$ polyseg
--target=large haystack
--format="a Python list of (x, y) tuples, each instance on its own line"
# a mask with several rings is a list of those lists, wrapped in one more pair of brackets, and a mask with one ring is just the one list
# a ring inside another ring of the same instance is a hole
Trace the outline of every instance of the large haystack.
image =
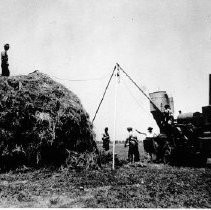
[(89, 116), (81, 104), (79, 99), (74, 93), (67, 89), (62, 85), (54, 81), (49, 77), (37, 71), (25, 76), (0, 77), (0, 152), (1, 162), (0, 167), (7, 167), (11, 165), (15, 167), (23, 164), (33, 166), (39, 164), (60, 164), (65, 160), (68, 150), (81, 152), (94, 150), (96, 145), (94, 140), (95, 136), (93, 131), (91, 122), (89, 120)]

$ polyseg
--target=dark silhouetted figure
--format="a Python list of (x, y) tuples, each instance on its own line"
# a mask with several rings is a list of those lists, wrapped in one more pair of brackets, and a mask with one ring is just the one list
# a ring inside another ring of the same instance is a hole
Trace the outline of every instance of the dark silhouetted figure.
[(152, 157), (153, 153), (155, 153), (158, 146), (156, 141), (153, 139), (157, 136), (156, 135), (153, 131), (153, 128), (152, 127), (148, 127), (147, 131), (148, 129), (148, 132), (146, 134), (146, 138), (143, 143), (145, 151), (146, 151), (149, 161), (152, 161), (153, 157), (153, 155)]
[(102, 138), (103, 142), (103, 147), (105, 151), (108, 151), (109, 149), (110, 137), (108, 131), (108, 127), (105, 128), (105, 133), (104, 133)]
[(126, 147), (128, 143), (129, 145), (128, 156), (128, 160), (131, 162), (136, 162), (140, 161), (140, 157), (138, 147), (138, 142), (137, 135), (136, 137), (133, 133), (133, 129), (130, 127), (127, 128), (127, 129), (129, 133), (129, 137), (128, 137), (125, 142), (125, 147)]
[(1, 64), (2, 72), (2, 76), (9, 76), (10, 74), (9, 68), (8, 57), (7, 52), (9, 49), (9, 44), (5, 44), (4, 47), (4, 51), (1, 52)]
[(164, 108), (165, 106), (164, 114), (164, 118), (165, 118), (164, 122), (167, 124), (172, 124), (174, 120), (173, 114), (171, 110), (169, 105), (165, 105)]

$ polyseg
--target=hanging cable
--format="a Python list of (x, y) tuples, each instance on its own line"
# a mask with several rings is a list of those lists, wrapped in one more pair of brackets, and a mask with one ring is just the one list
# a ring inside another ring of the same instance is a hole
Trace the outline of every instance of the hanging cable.
[(77, 82), (86, 82), (90, 81), (99, 80), (105, 79), (108, 75), (103, 75), (105, 76), (95, 78), (85, 79), (65, 79), (59, 78), (55, 76), (51, 76), (53, 77), (60, 80), (64, 81)]
[(101, 105), (104, 99), (105, 95), (110, 83), (115, 71), (117, 66), (115, 64), (115, 66), (109, 80), (104, 92), (103, 96), (100, 102), (96, 111), (93, 119), (92, 122), (93, 123), (95, 119)]

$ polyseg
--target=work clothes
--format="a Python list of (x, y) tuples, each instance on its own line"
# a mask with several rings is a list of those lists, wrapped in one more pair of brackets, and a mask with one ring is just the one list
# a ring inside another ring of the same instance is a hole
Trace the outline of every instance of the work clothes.
[(131, 133), (130, 133), (128, 138), (127, 138), (125, 143), (125, 147), (126, 147), (128, 143), (129, 145), (128, 155), (128, 159), (130, 162), (134, 162), (132, 161), (136, 162), (140, 161), (140, 156), (138, 148), (138, 141), (136, 136), (135, 136)]
[(156, 134), (154, 132), (150, 132), (148, 131), (146, 135), (146, 137), (150, 138), (155, 137), (156, 137)]
[(150, 137), (146, 137), (146, 138), (143, 142), (144, 149), (147, 154), (150, 158), (151, 162), (153, 158), (152, 159), (153, 154), (156, 154), (158, 145), (155, 139), (156, 138)]
[(102, 139), (103, 141), (103, 147), (105, 151), (108, 151), (109, 149), (110, 136), (109, 135), (106, 131), (103, 135)]
[(174, 120), (173, 114), (170, 108), (168, 108), (164, 110), (164, 122), (167, 124), (171, 124)]
[(3, 51), (2, 53), (1, 51), (1, 64), (2, 72), (2, 76), (9, 76), (10, 74), (9, 68), (8, 59), (7, 51)]
[(146, 138), (143, 142), (144, 149), (147, 154), (148, 158), (150, 159), (151, 162), (153, 158), (154, 157), (152, 157), (155, 152), (156, 154), (157, 143), (154, 138), (156, 137), (156, 135), (152, 130), (148, 130), (147, 135), (146, 133)]

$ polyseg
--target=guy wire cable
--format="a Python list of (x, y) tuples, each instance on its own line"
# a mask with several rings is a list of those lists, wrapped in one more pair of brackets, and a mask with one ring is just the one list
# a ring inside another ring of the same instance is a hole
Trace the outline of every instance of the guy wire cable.
[(102, 98), (95, 113), (94, 117), (92, 121), (92, 123), (93, 123), (95, 119), (101, 105), (104, 99), (105, 95), (110, 83), (116, 69), (117, 65), (115, 65), (115, 66), (109, 80), (106, 87)]
[(101, 80), (105, 79), (108, 75), (108, 74), (105, 75), (97, 78), (83, 79), (63, 79), (55, 76), (51, 76), (53, 77), (60, 80), (64, 81), (77, 82), (85, 82), (97, 80)]

